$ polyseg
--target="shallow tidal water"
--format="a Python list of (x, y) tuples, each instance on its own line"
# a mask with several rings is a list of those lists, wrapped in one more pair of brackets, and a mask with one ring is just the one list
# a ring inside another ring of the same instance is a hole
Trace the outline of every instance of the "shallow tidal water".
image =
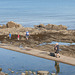
[(75, 45), (75, 43), (73, 43), (61, 42), (52, 41), (51, 43), (45, 43), (39, 44), (40, 46), (48, 44), (54, 44), (58, 43), (60, 45), (67, 45), (67, 46), (71, 45)]
[[(41, 70), (48, 71), (51, 73), (49, 74), (54, 73), (58, 73), (58, 75), (75, 75), (75, 66), (73, 66), (61, 63), (57, 62), (58, 64), (59, 65), (55, 64), (55, 61), (53, 61), (41, 58), (29, 55), (25, 54), (24, 54), (17, 52), (12, 51), (1, 48), (0, 49), (0, 68), (4, 69), (3, 70), (3, 72), (10, 74), (9, 75), (21, 75), (21, 73), (27, 71), (31, 71), (36, 72)], [(14, 71), (14, 73), (12, 74), (11, 71)]]

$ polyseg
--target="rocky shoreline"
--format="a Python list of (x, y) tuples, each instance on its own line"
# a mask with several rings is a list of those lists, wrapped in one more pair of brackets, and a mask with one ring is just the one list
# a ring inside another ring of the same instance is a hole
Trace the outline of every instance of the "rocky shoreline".
[[(46, 51), (50, 52), (54, 52), (54, 44), (50, 44), (42, 45), (42, 46), (38, 44), (47, 43), (51, 43), (52, 41), (63, 42), (71, 43), (75, 43), (75, 30), (67, 30), (67, 27), (62, 25), (55, 25), (51, 24), (45, 25), (41, 24), (39, 25), (35, 25), (34, 28), (26, 27), (26, 28), (19, 24), (14, 23), (16, 22), (11, 21), (6, 24), (7, 25), (0, 26), (0, 39), (1, 43), (5, 43), (14, 45), (20, 47), (20, 46), (24, 47), (28, 47), (32, 48)], [(67, 56), (74, 57), (75, 59), (75, 45), (72, 45), (68, 46), (67, 44), (67, 46), (63, 44), (64, 45), (60, 45), (60, 50), (61, 48), (60, 54)], [(25, 37), (25, 32), (28, 30), (30, 33), (29, 40), (27, 41)], [(12, 35), (12, 37), (10, 40), (8, 37), (9, 31)], [(18, 32), (20, 36), (20, 40), (17, 40)]]

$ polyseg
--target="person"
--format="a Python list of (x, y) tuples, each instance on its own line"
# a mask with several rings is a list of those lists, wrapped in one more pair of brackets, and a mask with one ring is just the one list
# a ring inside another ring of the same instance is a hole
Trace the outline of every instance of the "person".
[(9, 39), (11, 39), (11, 33), (9, 31)]
[(59, 52), (59, 45), (60, 44), (56, 43), (54, 49), (56, 54), (55, 55), (56, 57), (60, 57)]
[(28, 31), (26, 31), (26, 40), (30, 39), (29, 38), (29, 34), (30, 35)]
[(20, 37), (18, 33), (18, 41)]

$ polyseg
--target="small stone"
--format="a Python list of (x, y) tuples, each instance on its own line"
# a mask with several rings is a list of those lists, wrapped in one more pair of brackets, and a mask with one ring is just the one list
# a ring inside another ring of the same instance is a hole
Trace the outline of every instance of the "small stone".
[(2, 68), (0, 68), (0, 71), (2, 71)]
[(23, 75), (25, 75), (25, 73), (20, 74)]
[(14, 71), (11, 71), (11, 73), (14, 73)]
[(33, 72), (33, 75), (36, 75), (36, 72)]
[(8, 75), (8, 73), (5, 73), (5, 75)]
[(32, 71), (29, 71), (29, 73), (32, 73)]
[(48, 75), (50, 73), (47, 71), (38, 71), (37, 73), (40, 75)]
[(25, 75), (28, 75), (28, 71), (25, 71)]
[(54, 73), (50, 74), (53, 75), (57, 75)]

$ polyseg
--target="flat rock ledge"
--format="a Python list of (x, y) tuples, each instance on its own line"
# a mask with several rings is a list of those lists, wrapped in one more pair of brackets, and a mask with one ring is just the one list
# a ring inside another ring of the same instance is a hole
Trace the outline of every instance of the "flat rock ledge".
[(27, 47), (23, 48), (18, 48), (20, 47), (13, 46), (9, 44), (0, 44), (0, 48), (4, 48), (10, 50), (22, 53), (31, 55), (39, 57), (50, 60), (52, 60), (60, 62), (71, 65), (75, 66), (75, 58), (68, 57), (66, 56), (60, 55), (60, 58), (55, 58), (57, 57), (50, 56), (50, 52), (42, 51), (40, 51), (40, 50)]
[[(53, 41), (60, 42), (71, 43), (75, 43), (75, 30), (67, 30), (67, 27), (63, 25), (58, 25), (50, 24), (46, 25), (42, 24), (38, 25), (34, 25), (34, 28), (27, 27), (23, 27), (23, 26), (12, 21), (11, 21), (7, 23), (4, 28), (2, 27), (0, 27), (0, 42), (3, 43), (9, 44), (9, 43), (15, 46), (29, 47), (31, 48), (38, 49), (42, 51), (54, 52), (53, 47), (55, 46), (50, 44), (49, 45), (47, 44), (43, 46), (44, 45), (40, 46), (39, 44), (46, 43), (51, 43)], [(65, 46), (64, 44), (59, 47), (63, 50), (59, 53), (66, 56), (74, 57), (75, 59), (75, 45)], [(30, 34), (29, 39), (27, 42), (25, 35), (26, 31), (29, 31)], [(13, 38), (9, 39), (8, 34), (9, 36), (9, 31), (12, 35), (12, 37)], [(17, 39), (18, 33), (20, 36), (20, 40)]]

